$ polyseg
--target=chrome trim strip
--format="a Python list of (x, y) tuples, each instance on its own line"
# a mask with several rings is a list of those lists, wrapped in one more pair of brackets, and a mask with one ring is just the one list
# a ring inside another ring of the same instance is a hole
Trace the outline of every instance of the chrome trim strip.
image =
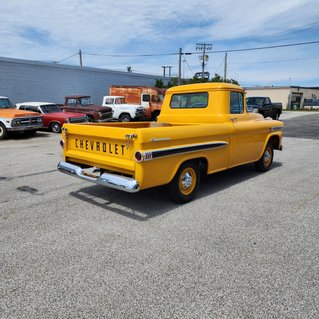
[(272, 127), (270, 128), (270, 132), (282, 131), (283, 129), (283, 127), (279, 126), (277, 127)]
[(61, 161), (63, 162), (58, 163), (57, 169), (61, 172), (66, 174), (71, 175), (90, 182), (111, 188), (127, 192), (132, 193), (138, 192), (140, 190), (138, 182), (135, 179), (127, 177), (109, 173), (104, 173), (100, 176), (96, 176), (93, 174), (89, 174), (85, 172), (82, 168), (76, 165), (65, 162)]
[(215, 149), (224, 147), (228, 145), (228, 142), (222, 141), (216, 141), (214, 142), (199, 144), (188, 145), (184, 146), (176, 147), (161, 149), (151, 150), (144, 152), (136, 151), (141, 154), (141, 160), (137, 162), (139, 162), (156, 159), (157, 158), (175, 155), (178, 154), (193, 152), (205, 150), (210, 149)]

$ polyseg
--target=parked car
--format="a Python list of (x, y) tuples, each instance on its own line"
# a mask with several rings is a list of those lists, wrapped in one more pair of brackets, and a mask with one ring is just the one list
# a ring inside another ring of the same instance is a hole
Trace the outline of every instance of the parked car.
[(100, 105), (96, 105), (91, 102), (91, 97), (87, 95), (73, 95), (71, 96), (66, 96), (64, 104), (61, 108), (62, 110), (72, 112), (77, 112), (85, 114), (90, 122), (104, 122), (109, 121), (113, 119), (113, 113), (112, 108)]
[(23, 133), (28, 136), (32, 136), (36, 133), (38, 129), (42, 128), (43, 117), (37, 113), (28, 111), (24, 111), (15, 109), (8, 97), (0, 96), (0, 139), (3, 139), (7, 137), (9, 133), (14, 132), (19, 132)]
[(48, 129), (53, 132), (57, 133), (61, 132), (61, 129), (64, 123), (75, 123), (86, 122), (87, 118), (84, 114), (80, 113), (70, 112), (63, 112), (56, 104), (47, 102), (24, 102), (16, 104), (16, 108), (22, 110), (26, 110), (36, 112), (42, 114), (43, 122), (43, 128)]
[(275, 120), (278, 120), (282, 112), (282, 103), (273, 103), (269, 97), (247, 97), (246, 100), (247, 109), (249, 112), (253, 112), (262, 114), (265, 118), (270, 117)]
[(105, 96), (103, 97), (102, 106), (104, 106), (111, 107), (113, 111), (113, 118), (119, 120), (123, 122), (129, 122), (133, 120), (139, 120), (144, 119), (145, 115), (145, 108), (142, 106), (135, 104), (128, 104), (126, 101), (124, 96)]

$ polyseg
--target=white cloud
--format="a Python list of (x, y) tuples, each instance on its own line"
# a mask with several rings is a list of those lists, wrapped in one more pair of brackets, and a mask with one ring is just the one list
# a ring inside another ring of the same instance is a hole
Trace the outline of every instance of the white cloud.
[[(146, 0), (139, 2), (131, 0), (76, 0), (72, 1), (60, 0), (50, 3), (39, 0), (14, 0), (0, 3), (0, 13), (1, 23), (0, 34), (3, 44), (0, 49), (0, 56), (49, 61), (61, 60), (83, 49), (83, 61), (90, 66), (100, 66), (124, 70), (128, 64), (134, 69), (148, 73), (162, 74), (161, 65), (173, 65), (173, 75), (178, 73), (178, 56), (115, 58), (104, 56), (90, 56), (85, 53), (112, 54), (149, 54), (178, 52), (180, 47), (186, 52), (195, 51), (196, 42), (212, 43), (215, 50), (254, 47), (284, 43), (293, 43), (318, 40), (317, 35), (319, 28), (319, 7), (316, 0), (266, 0), (262, 1), (246, 0), (203, 1), (195, 0), (188, 2), (180, 0), (171, 0), (161, 4), (154, 0)], [(305, 77), (316, 78), (314, 65), (318, 66), (318, 60), (314, 59), (310, 68), (308, 63), (300, 60), (290, 64), (285, 68), (276, 63), (270, 64), (254, 64), (254, 60), (285, 59), (303, 56), (307, 58), (316, 54), (317, 46), (307, 46), (299, 49), (291, 48), (280, 50), (246, 52), (241, 54), (230, 53), (229, 71), (238, 75), (239, 79), (262, 81), (262, 79), (282, 79), (293, 76), (303, 82)], [(198, 55), (186, 56), (184, 75), (191, 76), (194, 71), (201, 70)], [(222, 61), (224, 55), (212, 55), (207, 67), (210, 71), (223, 73)], [(64, 62), (76, 64), (79, 58), (75, 57)], [(248, 60), (251, 64), (245, 66), (237, 64)], [(47, 34), (47, 39), (42, 38)]]

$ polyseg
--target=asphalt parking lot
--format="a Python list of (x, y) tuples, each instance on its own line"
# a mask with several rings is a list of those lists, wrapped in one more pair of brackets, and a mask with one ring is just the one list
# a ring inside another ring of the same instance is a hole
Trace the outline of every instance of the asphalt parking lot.
[(170, 201), (163, 187), (132, 194), (107, 189), (59, 173), (55, 168), (61, 157), (58, 134), (41, 132), (32, 138), (18, 137), (0, 141), (0, 318), (122, 318), (157, 319), (190, 318), (319, 318), (319, 113), (285, 112), (281, 118), (285, 122), (283, 152), (276, 152), (273, 167), (269, 172), (261, 174), (256, 172), (253, 165), (247, 165), (209, 176), (202, 182), (197, 199), (185, 205), (176, 205)]

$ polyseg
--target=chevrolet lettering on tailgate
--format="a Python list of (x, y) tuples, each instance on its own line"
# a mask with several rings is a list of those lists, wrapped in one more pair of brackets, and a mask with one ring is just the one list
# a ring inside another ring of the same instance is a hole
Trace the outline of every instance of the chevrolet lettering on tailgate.
[(119, 155), (124, 156), (125, 154), (124, 149), (125, 151), (125, 145), (123, 144), (115, 144), (83, 139), (75, 139), (74, 141), (76, 149), (92, 151), (93, 152), (99, 152), (111, 155)]

